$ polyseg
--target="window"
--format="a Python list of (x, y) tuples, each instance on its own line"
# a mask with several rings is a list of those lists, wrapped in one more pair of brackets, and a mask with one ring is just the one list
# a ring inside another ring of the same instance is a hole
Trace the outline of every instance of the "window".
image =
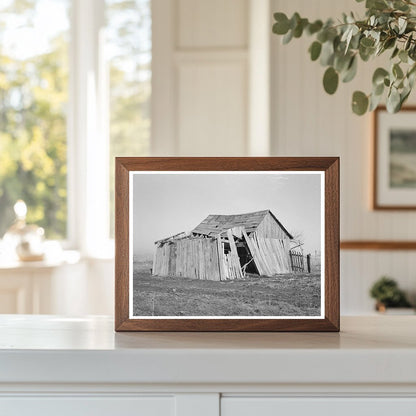
[[(24, 199), (29, 207), (28, 220), (44, 227), (49, 238), (65, 238), (67, 221), (66, 152), (66, 106), (68, 98), (68, 75), (69, 13), (70, 5), (68, 0), (39, 0), (33, 1), (3, 0), (0, 9), (0, 235), (1, 237), (14, 219), (13, 206), (17, 199)], [(55, 19), (49, 19), (52, 12)]]
[(99, 244), (113, 236), (114, 210), (114, 157), (128, 155), (148, 155), (150, 138), (151, 54), (151, 0), (2, 0), (0, 7), (0, 238), (14, 218), (12, 207), (17, 199), (24, 199), (28, 206), (28, 222), (35, 223), (45, 228), (47, 238), (68, 240), (71, 245), (91, 254), (91, 246), (96, 249), (93, 255), (100, 251)]

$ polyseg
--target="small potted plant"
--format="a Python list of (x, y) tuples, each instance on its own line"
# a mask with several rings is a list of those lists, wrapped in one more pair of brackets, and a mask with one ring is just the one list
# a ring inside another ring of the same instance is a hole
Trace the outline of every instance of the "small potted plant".
[(375, 299), (376, 303), (375, 307), (378, 312), (385, 312), (389, 308), (399, 308), (403, 311), (403, 308), (411, 308), (411, 305), (406, 297), (405, 293), (399, 288), (397, 283), (394, 279), (384, 276), (378, 280), (374, 283), (370, 290), (371, 297)]

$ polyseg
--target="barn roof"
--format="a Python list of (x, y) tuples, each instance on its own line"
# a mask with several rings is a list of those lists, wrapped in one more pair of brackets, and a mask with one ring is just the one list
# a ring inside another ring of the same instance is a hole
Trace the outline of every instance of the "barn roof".
[(229, 229), (241, 226), (245, 227), (246, 232), (250, 233), (255, 231), (266, 215), (270, 214), (273, 218), (287, 235), (291, 240), (293, 237), (277, 219), (270, 210), (264, 210), (255, 212), (233, 215), (210, 215), (203, 220), (199, 225), (192, 230), (192, 233), (200, 234), (210, 236), (215, 236)]
[(155, 244), (161, 243), (165, 243), (173, 240), (177, 240), (188, 237), (189, 235), (185, 232), (181, 232), (174, 235), (170, 236), (166, 238), (155, 241)]

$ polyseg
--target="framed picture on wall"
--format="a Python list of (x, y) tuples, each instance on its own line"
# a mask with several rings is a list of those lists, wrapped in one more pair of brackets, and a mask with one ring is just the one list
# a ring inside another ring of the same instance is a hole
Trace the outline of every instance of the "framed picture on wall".
[(374, 111), (374, 153), (373, 196), (373, 208), (377, 210), (411, 210), (416, 209), (416, 107), (405, 107), (397, 114), (389, 114), (383, 106)]
[(116, 269), (115, 330), (120, 331), (339, 331), (339, 158), (116, 158)]

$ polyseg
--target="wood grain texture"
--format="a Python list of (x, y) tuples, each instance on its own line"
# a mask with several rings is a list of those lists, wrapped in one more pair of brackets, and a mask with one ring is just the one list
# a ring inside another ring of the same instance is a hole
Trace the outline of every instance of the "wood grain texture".
[[(221, 158), (141, 158), (133, 157), (131, 158), (116, 158), (116, 227), (115, 232), (116, 246), (115, 287), (115, 331), (236, 331), (240, 332), (251, 331), (271, 332), (276, 331), (339, 331), (339, 157), (291, 157)], [(289, 171), (298, 171), (325, 171), (325, 319), (319, 319), (234, 319), (129, 319), (129, 171)]]
[[(378, 136), (379, 130), (378, 125), (379, 115), (381, 111), (387, 111), (385, 106), (379, 106), (373, 113), (372, 126), (373, 124), (373, 152), (372, 156), (373, 160), (373, 167), (372, 184), (373, 188), (372, 197), (372, 206), (374, 210), (406, 211), (411, 211), (416, 210), (416, 205), (411, 206), (393, 205), (381, 205), (378, 201), (378, 183), (377, 179), (378, 171)], [(416, 112), (416, 106), (406, 106), (399, 111), (403, 112)]]
[[(339, 171), (339, 159), (337, 159), (326, 169), (325, 180), (325, 316), (333, 326), (339, 330), (340, 324), (340, 284), (339, 280), (340, 250), (339, 251), (340, 241), (339, 233), (340, 227), (340, 214), (339, 191), (340, 184)], [(337, 279), (332, 277), (337, 275)]]
[(129, 317), (129, 171), (121, 162), (117, 157), (115, 166), (116, 172), (115, 179), (116, 183), (115, 192), (115, 281), (115, 326), (117, 330)]
[(352, 240), (350, 241), (342, 241), (340, 244), (340, 248), (343, 250), (388, 250), (392, 251), (401, 250), (416, 250), (416, 241), (394, 241), (362, 240), (356, 241)]

